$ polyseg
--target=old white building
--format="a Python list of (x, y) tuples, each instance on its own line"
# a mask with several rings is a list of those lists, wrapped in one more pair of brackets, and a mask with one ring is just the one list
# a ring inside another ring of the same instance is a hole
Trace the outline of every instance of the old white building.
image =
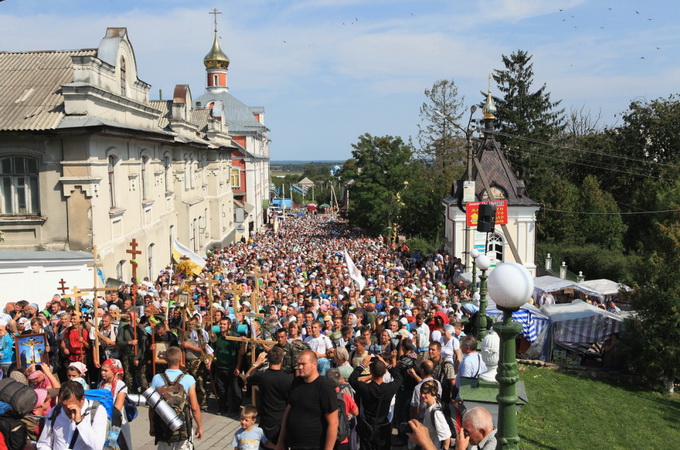
[[(261, 139), (243, 145), (230, 134), (229, 106), (215, 101), (210, 108), (196, 109), (189, 85), (176, 85), (172, 100), (149, 100), (150, 85), (139, 79), (134, 52), (126, 28), (108, 28), (98, 48), (80, 50), (0, 53), (0, 228), (6, 240), (0, 244), (0, 251), (91, 251), (96, 246), (107, 277), (129, 279), (131, 272), (127, 250), (131, 241), (136, 240), (142, 253), (137, 259), (140, 276), (154, 276), (170, 262), (170, 245), (175, 237), (201, 255), (210, 247), (227, 244), (238, 238), (232, 179), (232, 153), (245, 151), (256, 162), (245, 166), (266, 180), (254, 182), (252, 197), (247, 185), (245, 194), (256, 215), (261, 214), (262, 204), (259, 183), (268, 184), (268, 149), (263, 126), (252, 132)], [(262, 223), (252, 218), (252, 231)]]

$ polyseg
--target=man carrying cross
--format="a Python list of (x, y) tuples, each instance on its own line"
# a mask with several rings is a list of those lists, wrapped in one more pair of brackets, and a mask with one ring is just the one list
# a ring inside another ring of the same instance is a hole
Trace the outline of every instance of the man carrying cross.
[[(146, 390), (149, 386), (148, 380), (144, 369), (146, 366), (142, 361), (145, 350), (147, 346), (145, 330), (137, 324), (134, 311), (130, 309), (127, 313), (127, 322), (121, 322), (116, 340), (117, 345), (120, 351), (121, 362), (124, 370), (124, 381), (130, 391), (137, 392), (135, 382), (135, 378), (139, 378), (141, 386), (142, 392)], [(135, 331), (133, 327), (137, 327), (137, 339), (135, 340)]]
[(202, 411), (207, 411), (207, 397), (205, 387), (205, 381), (209, 374), (211, 364), (214, 351), (209, 344), (209, 334), (201, 327), (200, 314), (194, 314), (189, 321), (189, 330), (185, 340), (183, 337), (180, 347), (185, 350), (187, 372), (195, 378), (196, 382), (196, 393), (198, 401)]

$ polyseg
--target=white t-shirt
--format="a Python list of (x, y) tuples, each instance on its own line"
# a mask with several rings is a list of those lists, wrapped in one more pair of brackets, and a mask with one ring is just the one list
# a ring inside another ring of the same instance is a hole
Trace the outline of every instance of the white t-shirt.
[(442, 346), (441, 353), (442, 359), (447, 360), (452, 363), (454, 362), (454, 357), (455, 351), (460, 350), (460, 341), (455, 337), (451, 337), (448, 343), (444, 342), (446, 336), (441, 336), (440, 342)]
[(329, 337), (323, 334), (319, 335), (321, 336), (315, 338), (311, 336), (311, 335), (305, 338), (304, 342), (307, 343), (312, 351), (325, 355), (328, 349), (333, 348), (333, 345)]
[(436, 403), (426, 409), (423, 418), (423, 424), (428, 430), (430, 438), (434, 444), (436, 449), (441, 449), (441, 441), (451, 438), (452, 434), (451, 431), (442, 411), (436, 411), (434, 415), (435, 423), (432, 423), (432, 410), (436, 408), (437, 404)]

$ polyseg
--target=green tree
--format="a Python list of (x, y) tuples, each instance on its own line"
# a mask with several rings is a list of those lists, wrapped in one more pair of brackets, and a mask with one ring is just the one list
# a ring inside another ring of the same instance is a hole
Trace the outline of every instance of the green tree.
[(560, 166), (555, 158), (558, 152), (551, 147), (538, 142), (549, 142), (561, 135), (565, 127), (564, 109), (559, 109), (560, 101), (553, 102), (545, 84), (535, 91), (532, 86), (534, 81), (532, 57), (525, 51), (519, 50), (509, 56), (502, 55), (504, 69), (495, 71), (493, 77), (502, 96), (493, 97), (496, 104), (501, 143), (507, 146), (511, 153), (510, 161), (513, 168), (525, 182), (531, 197), (541, 202), (544, 182), (560, 172)]
[(653, 215), (652, 226), (649, 230), (649, 237), (645, 249), (646, 260), (639, 266), (640, 287), (632, 295), (632, 301), (636, 314), (626, 321), (624, 338), (625, 354), (634, 370), (653, 385), (660, 384), (665, 392), (673, 393), (674, 381), (680, 370), (680, 213), (680, 181), (667, 185), (658, 192), (654, 207), (658, 210), (667, 210), (671, 211)]
[(554, 178), (549, 180), (549, 184), (545, 190), (546, 195), (543, 199), (544, 207), (538, 217), (537, 224), (537, 241), (545, 243), (560, 243), (566, 245), (570, 245), (583, 242), (577, 230), (577, 218), (572, 214), (568, 214), (563, 211), (578, 211), (580, 206), (579, 190), (577, 186), (563, 178)]
[(422, 160), (416, 160), (412, 162), (411, 178), (408, 187), (401, 192), (401, 199), (404, 204), (400, 214), (400, 224), (403, 234), (409, 237), (420, 236), (427, 240), (437, 239), (442, 235), (444, 223), (444, 209), (441, 204), (441, 199), (447, 195), (447, 189), (450, 185), (450, 182), (446, 184), (434, 182), (435, 178), (432, 166)]
[(453, 177), (460, 174), (465, 163), (465, 141), (460, 139), (462, 126), (458, 122), (461, 118), (464, 98), (459, 96), (457, 86), (453, 80), (438, 80), (431, 88), (424, 91), (427, 101), (422, 103), (419, 113), (421, 122), (418, 126), (417, 140), (419, 147), (416, 153), (419, 157), (431, 163), (435, 171), (453, 180)]
[(610, 193), (603, 191), (596, 177), (588, 174), (581, 185), (581, 205), (582, 211), (588, 213), (578, 218), (578, 230), (586, 243), (593, 243), (609, 250), (623, 250), (623, 237), (625, 229), (618, 206)]
[(343, 180), (354, 179), (354, 184), (351, 188), (351, 198), (348, 216), (350, 223), (359, 226), (372, 235), (379, 235), (387, 232), (388, 228), (399, 222), (403, 203), (401, 199), (402, 192), (408, 185), (412, 172), (411, 166), (412, 148), (404, 143), (401, 138), (392, 136), (374, 137), (367, 133), (359, 137), (359, 141), (352, 145), (353, 164), (346, 164), (343, 173)]

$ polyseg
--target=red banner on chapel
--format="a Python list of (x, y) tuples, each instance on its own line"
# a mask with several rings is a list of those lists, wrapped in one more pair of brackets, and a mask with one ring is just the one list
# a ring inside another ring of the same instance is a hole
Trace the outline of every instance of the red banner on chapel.
[(476, 227), (478, 222), (479, 209), (479, 205), (488, 203), (496, 206), (495, 224), (498, 225), (508, 224), (508, 204), (507, 200), (493, 200), (495, 201), (477, 202), (470, 202), (466, 203), (466, 221), (468, 227)]

